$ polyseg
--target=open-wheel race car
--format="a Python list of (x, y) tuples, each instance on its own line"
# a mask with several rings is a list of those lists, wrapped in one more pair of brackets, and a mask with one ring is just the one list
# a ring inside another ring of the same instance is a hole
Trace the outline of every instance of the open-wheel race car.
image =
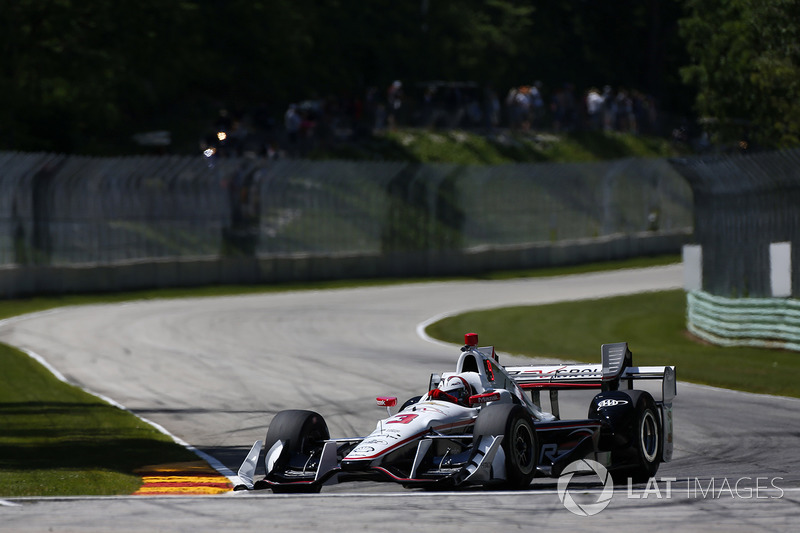
[[(672, 401), (676, 393), (675, 367), (667, 366), (634, 367), (627, 343), (604, 344), (601, 348), (602, 364), (568, 364), (502, 367), (493, 347), (478, 347), (478, 334), (468, 333), (454, 372), (431, 375), (427, 394), (407, 400), (394, 415), (390, 410), (398, 404), (395, 397), (377, 397), (377, 403), (389, 409), (389, 416), (379, 421), (374, 431), (367, 436), (332, 438), (321, 414), (305, 410), (280, 411), (272, 420), (264, 442), (256, 441), (239, 470), (237, 490), (271, 489), (275, 492), (318, 492), (324, 484), (360, 479), (389, 480), (410, 487), (445, 488), (475, 485), (527, 489), (535, 476), (558, 477), (567, 465), (579, 459), (593, 459), (606, 467), (617, 483), (645, 481), (656, 473), (660, 463), (671, 459), (673, 447)], [(559, 415), (558, 391), (577, 389), (599, 389), (589, 405), (586, 419), (561, 419)], [(633, 388), (637, 380), (661, 380), (660, 397), (657, 401), (650, 392)], [(263, 447), (266, 476), (258, 481), (253, 480)], [(542, 410), (541, 391), (549, 392), (550, 413)]]

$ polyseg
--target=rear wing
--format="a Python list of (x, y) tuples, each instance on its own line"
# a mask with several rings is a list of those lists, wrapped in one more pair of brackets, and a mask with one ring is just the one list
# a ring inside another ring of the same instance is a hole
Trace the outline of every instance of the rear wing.
[(637, 367), (632, 365), (632, 354), (626, 342), (601, 345), (601, 364), (555, 364), (528, 366), (505, 367), (505, 370), (521, 389), (530, 391), (535, 398), (542, 389), (551, 391), (583, 389), (618, 390), (622, 384), (627, 384), (627, 389), (632, 389), (634, 380), (662, 380), (662, 397), (659, 401), (670, 404), (676, 394), (675, 366), (651, 366)]

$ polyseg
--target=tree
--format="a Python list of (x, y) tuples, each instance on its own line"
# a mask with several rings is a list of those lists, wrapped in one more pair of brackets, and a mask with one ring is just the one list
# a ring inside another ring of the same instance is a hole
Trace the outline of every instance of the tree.
[[(623, 85), (659, 96), (662, 103), (680, 93), (674, 81), (680, 57), (673, 27), (677, 18), (677, 0), (639, 0), (550, 2), (541, 0), (177, 0), (0, 0), (0, 93), (5, 98), (0, 110), (0, 149), (61, 151), (100, 154), (132, 149), (131, 133), (160, 129), (180, 130), (184, 148), (193, 144), (222, 105), (234, 112), (258, 106), (278, 121), (289, 103), (332, 96), (364, 96), (368, 87), (376, 87), (382, 97), (391, 80), (401, 79), (408, 92), (421, 91), (419, 83), (436, 80), (491, 86), (501, 95), (511, 87), (542, 80), (548, 89), (570, 81), (580, 88), (593, 84)], [(773, 59), (762, 68), (785, 79)], [(765, 74), (762, 83), (778, 83)]]
[(0, 122), (5, 125), (0, 134), (0, 144), (16, 148), (71, 152), (106, 143), (124, 129), (123, 125), (155, 107), (171, 102), (200, 76), (195, 65), (202, 65), (202, 60), (194, 54), (198, 50), (196, 32), (190, 31), (196, 24), (196, 6), (188, 2), (164, 2), (157, 0), (97, 0), (90, 2), (71, 0), (18, 0), (2, 3), (2, 27), (0, 33), (0, 53), (3, 59), (0, 74), (0, 90), (5, 99)]
[(697, 86), (696, 108), (699, 114), (707, 118), (709, 126), (721, 141), (748, 138), (765, 147), (783, 147), (800, 143), (800, 7), (799, 0), (686, 0), (687, 15), (680, 23), (681, 35), (685, 39), (692, 63), (681, 70), (684, 80)]

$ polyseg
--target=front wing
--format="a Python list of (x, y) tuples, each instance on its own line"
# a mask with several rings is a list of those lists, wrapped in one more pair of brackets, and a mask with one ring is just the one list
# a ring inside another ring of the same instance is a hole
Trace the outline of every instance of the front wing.
[[(396, 482), (408, 486), (415, 486), (479, 484), (505, 479), (505, 457), (502, 447), (503, 436), (485, 436), (477, 443), (472, 443), (473, 438), (471, 434), (459, 435), (425, 435), (416, 442), (412, 462), (399, 465), (388, 462), (370, 464), (356, 470), (351, 467), (343, 467), (341, 460), (348, 450), (363, 439), (329, 439), (322, 444), (319, 453), (313, 454), (303, 465), (288, 463), (277, 466), (285, 443), (278, 441), (265, 453), (264, 460), (266, 475), (262, 480), (254, 481), (258, 460), (263, 444), (260, 440), (255, 442), (238, 472), (240, 482), (234, 490), (256, 490), (268, 488), (283, 492), (316, 492), (322, 485), (344, 481), (370, 479)], [(433, 456), (434, 441), (441, 440), (470, 442), (460, 454), (454, 454), (449, 462), (446, 457)]]

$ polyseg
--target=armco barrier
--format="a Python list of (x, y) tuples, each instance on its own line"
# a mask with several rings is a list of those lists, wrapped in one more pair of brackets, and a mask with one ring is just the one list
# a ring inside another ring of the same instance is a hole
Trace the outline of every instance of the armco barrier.
[(702, 291), (689, 291), (687, 295), (687, 328), (694, 334), (714, 344), (725, 346), (754, 346), (786, 349), (800, 351), (800, 301), (786, 298), (727, 298), (712, 295)]
[(365, 279), (379, 277), (395, 277), (473, 275), (495, 270), (539, 268), (628, 258), (641, 256), (677, 253), (690, 237), (690, 231), (644, 232), (630, 235), (622, 234), (589, 239), (497, 247), (484, 246), (457, 251), (366, 253), (291, 254), (251, 257), (228, 257), (210, 256), (128, 261), (102, 265), (85, 264), (58, 266), (0, 266), (0, 297), (8, 298), (34, 294), (121, 291), (161, 287), (184, 287), (214, 284), (247, 284), (340, 279)]

